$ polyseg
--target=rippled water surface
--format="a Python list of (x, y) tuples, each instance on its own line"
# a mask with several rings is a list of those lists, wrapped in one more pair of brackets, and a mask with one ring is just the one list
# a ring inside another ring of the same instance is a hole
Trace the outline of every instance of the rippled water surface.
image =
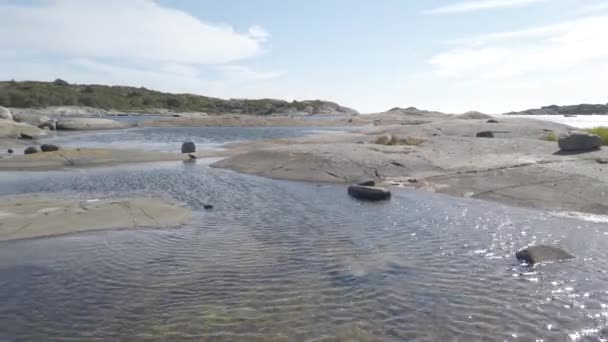
[(282, 127), (167, 127), (160, 128), (148, 127), (139, 127), (123, 130), (116, 130), (68, 133), (62, 132), (44, 140), (44, 142), (55, 144), (66, 147), (140, 149), (163, 151), (179, 151), (183, 142), (188, 141), (193, 141), (198, 145), (203, 145), (209, 147), (218, 146), (226, 143), (252, 140), (297, 137), (318, 132), (333, 132), (345, 129), (332, 127), (328, 128), (310, 127), (306, 128)]
[[(174, 229), (116, 230), (0, 243), (0, 340), (99, 340), (320, 341), (441, 341), (512, 340), (535, 341), (600, 340), (608, 323), (608, 277), (606, 270), (608, 229), (607, 225), (555, 217), (542, 212), (509, 207), (493, 203), (397, 189), (390, 203), (361, 203), (348, 197), (344, 186), (309, 184), (271, 180), (209, 168), (203, 160), (196, 164), (178, 162), (40, 173), (26, 172), (0, 174), (0, 195), (44, 193), (85, 199), (135, 195), (168, 197), (194, 209), (190, 223)], [(515, 264), (514, 251), (530, 243), (559, 244), (578, 257), (568, 263), (542, 265), (530, 271)], [(213, 203), (215, 210), (202, 210), (203, 203)]]

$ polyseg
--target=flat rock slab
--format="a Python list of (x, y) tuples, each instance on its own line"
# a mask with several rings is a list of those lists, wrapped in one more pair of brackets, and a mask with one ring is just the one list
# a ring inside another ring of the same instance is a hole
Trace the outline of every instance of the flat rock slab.
[(24, 135), (30, 136), (34, 138), (42, 137), (48, 134), (46, 131), (25, 123), (21, 123), (15, 122), (10, 120), (0, 119), (0, 138), (18, 138)]
[(391, 194), (389, 190), (379, 187), (367, 186), (357, 185), (353, 185), (348, 187), (348, 194), (353, 197), (362, 200), (372, 201), (376, 201), (387, 200), (391, 198)]
[(190, 210), (158, 199), (133, 198), (129, 199), (98, 200), (94, 199), (82, 201), (40, 197), (5, 197), (0, 199), (0, 241), (29, 238), (42, 237), (87, 231), (144, 227), (157, 228), (176, 226), (186, 221), (190, 215)]
[(518, 261), (527, 263), (532, 265), (544, 262), (555, 262), (567, 260), (574, 259), (574, 256), (563, 250), (557, 247), (546, 245), (535, 245), (524, 249), (516, 253), (516, 257)]
[(59, 169), (67, 167), (84, 167), (146, 162), (154, 162), (184, 160), (187, 158), (179, 154), (161, 152), (130, 150), (89, 149), (59, 149), (61, 150), (17, 156), (9, 158), (0, 159), (0, 171), (5, 170), (42, 170)]

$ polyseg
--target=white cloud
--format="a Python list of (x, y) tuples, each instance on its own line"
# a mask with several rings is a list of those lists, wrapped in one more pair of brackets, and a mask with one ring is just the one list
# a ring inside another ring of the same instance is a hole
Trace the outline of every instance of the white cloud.
[(13, 49), (39, 54), (50, 54), (58, 56), (73, 56), (85, 58), (155, 61), (200, 64), (225, 63), (254, 57), (264, 52), (263, 42), (267, 39), (268, 33), (261, 27), (254, 25), (246, 33), (239, 33), (229, 26), (208, 24), (185, 12), (161, 6), (153, 1), (141, 0), (107, 0), (101, 1), (57, 0), (31, 5), (20, 5), (0, 4), (0, 12), (2, 16), (0, 23), (0, 45), (5, 49)]
[(588, 5), (583, 7), (576, 11), (576, 13), (580, 15), (585, 14), (590, 14), (599, 12), (608, 11), (608, 2), (600, 2), (602, 3), (597, 3)]
[(520, 7), (540, 2), (546, 1), (548, 0), (480, 0), (478, 1), (469, 1), (456, 3), (435, 8), (431, 10), (427, 11), (427, 13), (440, 14), (473, 12), (487, 10), (506, 8)]
[(482, 35), (463, 41), (461, 46), (438, 54), (431, 58), (429, 62), (434, 68), (434, 72), (440, 76), (468, 78), (501, 78), (542, 71), (551, 71), (574, 67), (588, 63), (608, 63), (608, 45), (604, 44), (603, 38), (608, 32), (608, 16), (596, 16), (548, 26), (537, 27), (519, 31), (497, 33)]

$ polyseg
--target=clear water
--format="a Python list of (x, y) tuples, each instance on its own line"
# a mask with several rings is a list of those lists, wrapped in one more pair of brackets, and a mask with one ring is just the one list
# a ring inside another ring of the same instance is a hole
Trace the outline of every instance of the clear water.
[[(608, 276), (605, 266), (608, 248), (607, 225), (551, 216), (547, 213), (474, 200), (406, 190), (395, 189), (392, 201), (381, 203), (363, 203), (347, 197), (345, 186), (276, 181), (210, 168), (203, 160), (196, 164), (177, 162), (65, 171), (1, 173), (0, 195), (43, 193), (85, 199), (133, 195), (170, 197), (194, 209), (191, 222), (175, 229), (116, 230), (0, 243), (0, 340), (88, 340), (331, 341), (385, 340), (389, 341), (514, 340), (534, 341), (595, 340), (605, 337), (608, 320)], [(578, 257), (574, 261), (525, 269), (516, 264), (513, 254), (520, 248), (533, 243), (559, 244)], [(215, 210), (201, 210), (204, 203), (213, 203)]]
[(140, 127), (123, 130), (116, 130), (68, 133), (58, 133), (52, 137), (43, 139), (42, 143), (50, 143), (65, 147), (79, 148), (105, 148), (128, 149), (140, 149), (175, 152), (180, 151), (182, 143), (186, 141), (193, 141), (199, 146), (216, 147), (226, 143), (252, 140), (297, 137), (319, 132), (343, 131), (345, 128), (293, 127), (169, 127), (157, 128), (153, 127)]
[(565, 117), (562, 115), (510, 115), (506, 117), (516, 117), (529, 118), (550, 121), (568, 125), (579, 128), (590, 128), (600, 126), (608, 126), (608, 115), (581, 115), (574, 117)]

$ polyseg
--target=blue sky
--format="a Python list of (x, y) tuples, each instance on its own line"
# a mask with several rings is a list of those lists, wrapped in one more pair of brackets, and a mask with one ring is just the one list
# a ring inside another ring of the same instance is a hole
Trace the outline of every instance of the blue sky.
[(33, 80), (65, 79), (71, 82), (133, 85), (174, 92), (186, 92), (226, 98), (238, 98), (329, 99), (365, 112), (381, 111), (397, 106), (409, 106), (453, 112), (472, 110), (502, 112), (551, 104), (608, 103), (605, 83), (608, 78), (608, 0), (386, 0), (374, 1), (352, 0), (316, 0), (300, 1), (270, 0), (78, 0), (32, 1), (0, 0), (0, 47), (0, 79)]

